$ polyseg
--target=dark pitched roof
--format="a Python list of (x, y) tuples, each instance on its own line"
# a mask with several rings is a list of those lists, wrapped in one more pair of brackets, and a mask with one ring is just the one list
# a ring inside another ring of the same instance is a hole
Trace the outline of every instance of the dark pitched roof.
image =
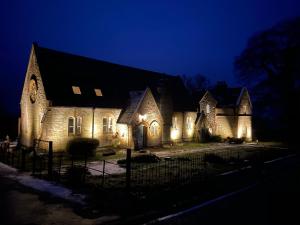
[[(125, 107), (129, 98), (130, 91), (144, 90), (149, 86), (156, 100), (160, 97), (157, 89), (162, 82), (168, 83), (172, 97), (174, 106), (174, 110), (190, 110), (192, 106), (190, 102), (190, 97), (185, 88), (179, 76), (172, 76), (160, 73), (129, 67), (89, 58), (81, 56), (74, 55), (45, 48), (39, 46), (34, 43), (34, 47), (46, 94), (48, 100), (51, 100), (54, 106), (90, 106), (110, 108), (121, 108)], [(79, 86), (81, 90), (82, 95), (73, 95), (72, 86)], [(95, 87), (101, 89), (103, 96), (99, 97), (95, 95), (94, 91)]]
[(217, 107), (232, 107), (236, 106), (236, 104), (241, 93), (242, 89), (242, 87), (238, 87), (234, 88), (225, 87), (223, 88), (216, 88), (209, 90), (214, 98), (217, 100)]

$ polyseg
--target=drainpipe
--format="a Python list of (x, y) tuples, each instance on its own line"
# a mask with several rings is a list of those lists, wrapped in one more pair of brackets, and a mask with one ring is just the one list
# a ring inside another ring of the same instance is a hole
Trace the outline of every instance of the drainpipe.
[(94, 138), (94, 117), (95, 107), (93, 107), (92, 110), (92, 138)]

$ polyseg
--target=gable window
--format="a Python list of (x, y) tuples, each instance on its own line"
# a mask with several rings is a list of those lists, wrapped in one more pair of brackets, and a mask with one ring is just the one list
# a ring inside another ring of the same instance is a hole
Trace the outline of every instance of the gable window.
[(74, 117), (69, 117), (68, 122), (68, 134), (71, 135), (75, 134), (75, 121)]
[(173, 120), (172, 123), (172, 127), (177, 130), (177, 126), (178, 128), (177, 123), (177, 118), (175, 115), (172, 120)]
[(189, 115), (186, 120), (186, 128), (187, 130), (191, 130), (192, 128), (192, 119)]
[(210, 105), (208, 103), (206, 106), (206, 112), (207, 114), (210, 113)]
[(150, 126), (150, 135), (154, 137), (157, 137), (159, 134), (159, 126), (158, 122), (154, 121), (153, 121)]
[(103, 120), (103, 133), (111, 133), (113, 132), (112, 128), (113, 122), (113, 118), (111, 117), (104, 117)]
[(243, 105), (243, 113), (246, 114), (247, 114), (247, 105)]
[(68, 120), (68, 135), (80, 135), (82, 130), (82, 117), (78, 117), (80, 116), (76, 117), (76, 120), (75, 117), (69, 117)]
[(81, 92), (80, 87), (76, 86), (72, 86), (73, 93), (77, 95), (81, 95)]
[(101, 89), (94, 89), (96, 96), (103, 96), (102, 93)]

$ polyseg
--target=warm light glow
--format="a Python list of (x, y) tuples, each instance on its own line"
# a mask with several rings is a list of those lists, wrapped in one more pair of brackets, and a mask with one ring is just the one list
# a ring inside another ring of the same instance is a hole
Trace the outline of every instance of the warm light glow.
[(141, 122), (146, 120), (147, 119), (147, 115), (145, 114), (143, 115), (139, 114), (139, 121)]
[(171, 140), (174, 140), (179, 139), (179, 133), (178, 129), (172, 129), (171, 132)]
[(102, 93), (101, 89), (94, 89), (96, 96), (103, 96)]
[(73, 93), (79, 95), (81, 95), (81, 91), (79, 87), (77, 86), (72, 86)]
[(127, 138), (128, 133), (127, 126), (123, 124), (118, 124), (118, 131), (121, 137), (123, 138)]

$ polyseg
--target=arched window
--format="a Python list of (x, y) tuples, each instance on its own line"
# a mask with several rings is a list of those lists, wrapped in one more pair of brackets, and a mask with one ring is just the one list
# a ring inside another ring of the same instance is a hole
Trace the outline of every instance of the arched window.
[(206, 106), (206, 112), (207, 114), (210, 113), (210, 105), (208, 103)]
[(150, 125), (150, 135), (154, 137), (157, 137), (159, 134), (159, 125), (157, 121), (153, 121)]
[(74, 117), (69, 117), (68, 120), (68, 134), (70, 135), (74, 135), (75, 133), (75, 121)]

